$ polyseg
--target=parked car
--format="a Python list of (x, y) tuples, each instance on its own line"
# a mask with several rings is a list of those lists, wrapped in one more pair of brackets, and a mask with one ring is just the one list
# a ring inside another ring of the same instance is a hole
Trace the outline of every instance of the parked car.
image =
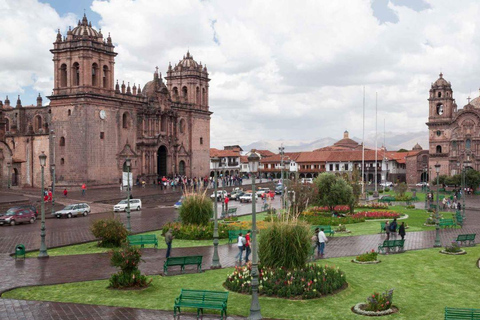
[(388, 187), (392, 187), (393, 185), (393, 183), (388, 181), (380, 183), (380, 186)]
[(24, 223), (28, 222), (30, 223), (34, 223), (36, 219), (35, 217), (35, 213), (30, 209), (26, 208), (16, 208), (18, 209), (10, 208), (4, 215), (0, 217), (0, 225), (8, 225), (6, 224), (12, 225), (12, 226), (20, 223)]
[(57, 218), (68, 217), (66, 218), (71, 218), (72, 216), (76, 217), (79, 215), (87, 216), (91, 211), (91, 209), (89, 205), (85, 203), (81, 203), (77, 204), (72, 204), (65, 206), (62, 210), (56, 211), (57, 212), (51, 214), (55, 215)]
[(282, 193), (282, 185), (278, 186), (275, 188), (275, 194), (281, 195)]
[(263, 197), (263, 194), (268, 192), (270, 191), (269, 188), (258, 188), (256, 192), (257, 196)]
[[(248, 193), (246, 193), (239, 198), (239, 200), (241, 203), (246, 202), (252, 202), (252, 193), (250, 192)], [(256, 201), (258, 198), (258, 197), (256, 194), (255, 197)]]
[[(222, 190), (217, 190), (217, 200), (221, 200), (222, 198)], [(225, 197), (229, 197), (229, 195), (227, 191), (223, 190), (223, 195), (224, 199)], [(216, 198), (215, 197), (215, 192), (213, 192), (210, 197), (212, 199)]]
[(301, 181), (302, 184), (313, 184), (313, 178), (302, 178)]
[(262, 200), (264, 197), (267, 197), (267, 199), (270, 198), (273, 200), (275, 197), (275, 192), (274, 192), (270, 190), (269, 191), (262, 194), (261, 196)]
[(236, 190), (238, 191), (233, 192), (230, 194), (230, 198), (231, 200), (235, 200), (235, 201), (239, 200), (239, 196), (240, 197), (245, 193), (241, 190)]
[(29, 209), (33, 211), (37, 220), (38, 216), (38, 210), (35, 206), (31, 205), (23, 205), (21, 206), (16, 206), (9, 209), (8, 211), (12, 210), (23, 209)]
[(184, 196), (180, 196), (182, 197), (174, 204), (174, 208), (177, 209), (179, 209), (182, 205), (183, 202), (185, 198)]
[(419, 187), (428, 187), (429, 185), (429, 183), (427, 182), (419, 182), (421, 183), (417, 183), (416, 186)]
[[(115, 211), (113, 212), (126, 211), (128, 203), (128, 201), (126, 198), (125, 200), (121, 200), (118, 204), (114, 206), (113, 210)], [(130, 199), (130, 210), (137, 210), (137, 211), (141, 210), (142, 204), (141, 200), (139, 199)]]

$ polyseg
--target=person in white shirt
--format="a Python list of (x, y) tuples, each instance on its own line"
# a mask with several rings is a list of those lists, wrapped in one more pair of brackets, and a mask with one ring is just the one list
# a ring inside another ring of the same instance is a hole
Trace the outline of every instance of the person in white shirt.
[(238, 239), (237, 244), (239, 251), (235, 258), (237, 262), (238, 261), (239, 261), (241, 265), (242, 260), (242, 256), (243, 252), (246, 242), (246, 240), (242, 233), (239, 233), (239, 235)]
[(324, 253), (325, 245), (328, 240), (324, 232), (324, 228), (321, 228), (320, 232), (318, 233), (319, 247), (319, 252), (321, 257), (325, 256), (324, 255)]

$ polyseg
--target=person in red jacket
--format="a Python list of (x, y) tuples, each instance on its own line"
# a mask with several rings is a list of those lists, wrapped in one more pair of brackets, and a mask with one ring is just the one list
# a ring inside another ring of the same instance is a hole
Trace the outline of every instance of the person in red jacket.
[(227, 197), (226, 196), (224, 200), (225, 206), (225, 211), (228, 212), (228, 206), (229, 198)]
[(68, 192), (66, 188), (65, 188), (63, 192), (64, 197), (67, 197)]

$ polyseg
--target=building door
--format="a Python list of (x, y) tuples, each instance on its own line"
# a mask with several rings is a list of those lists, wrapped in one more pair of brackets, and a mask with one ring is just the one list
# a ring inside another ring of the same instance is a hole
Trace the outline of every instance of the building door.
[(18, 180), (19, 176), (18, 171), (15, 167), (13, 170), (11, 183), (12, 186), (17, 186), (18, 184)]
[(185, 163), (183, 160), (179, 162), (179, 174), (181, 175), (185, 175)]
[(167, 176), (167, 148), (164, 146), (162, 146), (158, 149), (157, 154), (157, 172), (159, 176)]

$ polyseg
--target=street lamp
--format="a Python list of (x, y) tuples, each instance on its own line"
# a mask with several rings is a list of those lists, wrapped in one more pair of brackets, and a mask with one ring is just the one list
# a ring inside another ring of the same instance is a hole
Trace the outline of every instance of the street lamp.
[(437, 178), (437, 182), (436, 187), (437, 185), (436, 198), (437, 196), (436, 203), (436, 236), (435, 240), (434, 247), (441, 247), (440, 237), (439, 230), (439, 180), (440, 164), (436, 163), (435, 168)]
[(281, 195), (282, 209), (284, 209), (284, 171), (283, 173), (284, 165), (284, 150), (283, 143), (281, 147), (279, 147), (279, 153), (281, 157), (281, 165), (280, 163), (281, 171), (281, 184), (282, 182), (281, 191)]
[(11, 174), (11, 163), (9, 162), (7, 162), (8, 175), (7, 178), (7, 188), (10, 189), (11, 183), (10, 184)]
[[(284, 179), (282, 179), (282, 207), (284, 210), (286, 206), (285, 205), (287, 201), (286, 202), (285, 195), (285, 186)], [(287, 175), (287, 181), (288, 179), (288, 175), (290, 163), (290, 161), (291, 160), (288, 159), (284, 160), (284, 166), (286, 170), (288, 167), (288, 171), (285, 172), (285, 175)]]
[(54, 208), (55, 204), (55, 184), (56, 180), (55, 175), (55, 137), (54, 132), (52, 129), (50, 132), (50, 136), (52, 143), (51, 142), (53, 152), (52, 153), (52, 157), (50, 162), (52, 163), (51, 166), (52, 186), (52, 206), (51, 208), (52, 216), (55, 212)]
[(256, 202), (255, 179), (255, 175), (258, 170), (260, 158), (256, 153), (252, 152), (248, 158), (249, 169), (252, 174), (252, 248), (253, 252), (252, 259), (252, 268), (251, 270), (252, 280), (251, 284), (252, 288), (252, 298), (250, 310), (250, 314), (248, 319), (253, 320), (262, 319), (258, 297), (259, 274), (258, 269), (258, 247), (256, 239), (257, 239), (256, 218)]
[(130, 199), (131, 195), (130, 184), (130, 173), (131, 159), (126, 157), (125, 162), (127, 169), (127, 206), (126, 210), (127, 218), (127, 228), (128, 232), (131, 232), (130, 215)]
[(222, 184), (222, 197), (221, 195), (222, 203), (222, 208), (221, 217), (225, 217), (225, 193), (224, 189), (225, 181), (225, 170), (224, 170), (226, 166), (226, 158), (222, 158), (220, 164), (221, 169), (222, 167), (222, 178), (221, 176)]
[(218, 252), (218, 245), (219, 241), (218, 240), (219, 237), (218, 232), (218, 208), (217, 201), (218, 203), (217, 186), (218, 183), (217, 178), (217, 172), (219, 168), (220, 164), (220, 160), (217, 156), (211, 159), (212, 166), (213, 164), (214, 176), (214, 230), (213, 237), (214, 251), (211, 265), (211, 269), (217, 269), (221, 268)]
[(423, 170), (424, 174), (424, 179), (423, 179), (425, 183), (426, 184), (422, 185), (422, 189), (423, 187), (425, 191), (425, 210), (429, 209), (428, 208), (427, 201), (427, 194), (428, 190), (427, 186), (428, 182), (427, 175), (427, 166), (425, 166)]
[(39, 156), (39, 158), (41, 169), (41, 243), (38, 258), (47, 258), (49, 257), (47, 251), (47, 249), (45, 241), (45, 211), (44, 188), (44, 168), (46, 164), (46, 161), (47, 157), (44, 153), (43, 150), (42, 152)]

